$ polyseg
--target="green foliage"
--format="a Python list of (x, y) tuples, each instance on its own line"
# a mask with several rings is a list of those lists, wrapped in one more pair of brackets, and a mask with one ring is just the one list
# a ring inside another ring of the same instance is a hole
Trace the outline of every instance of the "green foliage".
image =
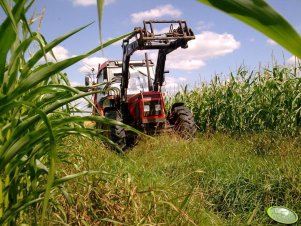
[[(26, 0), (9, 3), (1, 0), (1, 6), (7, 17), (0, 25), (0, 33), (5, 35), (0, 36), (0, 150), (0, 225), (26, 223), (28, 214), (33, 214), (35, 217), (33, 223), (43, 224), (49, 200), (52, 202), (52, 194), (68, 177), (59, 179), (56, 174), (56, 162), (58, 158), (57, 142), (70, 134), (97, 136), (107, 141), (99, 130), (83, 129), (83, 121), (99, 121), (105, 123), (117, 123), (102, 117), (77, 117), (70, 113), (76, 111), (70, 103), (75, 100), (92, 94), (98, 91), (86, 92), (71, 87), (67, 77), (62, 70), (107, 46), (125, 36), (114, 39), (82, 55), (58, 62), (47, 61), (46, 53), (52, 53), (53, 48), (63, 41), (86, 27), (82, 27), (64, 35), (48, 43), (41, 33), (30, 31), (29, 22), (25, 16), (33, 2), (32, 0), (28, 5)], [(29, 49), (34, 47), (37, 42), (38, 46), (34, 54), (30, 54)], [(82, 174), (76, 174), (69, 177), (76, 177)], [(34, 212), (30, 209), (35, 205)], [(43, 199), (42, 209), (40, 203)]]
[[(248, 225), (273, 225), (265, 211), (270, 205), (283, 205), (293, 209), (300, 215), (301, 201), (301, 177), (299, 169), (301, 149), (299, 140), (280, 136), (276, 134), (263, 133), (251, 135), (235, 136), (231, 137), (223, 134), (206, 134), (190, 141), (182, 140), (175, 136), (168, 134), (156, 137), (156, 140), (142, 139), (137, 146), (126, 155), (121, 158), (113, 153), (109, 153), (101, 144), (84, 139), (71, 137), (65, 140), (71, 164), (60, 164), (63, 173), (68, 174), (92, 168), (102, 172), (102, 174), (85, 177), (66, 184), (65, 188), (69, 193), (70, 202), (60, 193), (57, 197), (63, 211), (53, 208), (50, 212), (50, 217), (57, 220), (66, 219), (64, 223), (80, 224), (83, 220), (88, 225), (100, 225), (112, 222), (122, 225), (161, 225)], [(257, 152), (260, 143), (260, 148), (267, 151)], [(67, 212), (69, 217), (65, 216)]]
[(224, 1), (216, 0), (197, 0), (202, 3), (203, 3), (220, 10), (237, 19), (247, 24), (261, 32), (269, 37), (274, 40), (285, 48), (290, 52), (296, 56), (301, 59), (301, 38), (299, 34), (295, 30), (287, 21), (263, 0), (222, 0)]
[[(108, 142), (99, 130), (84, 129), (82, 125), (83, 121), (98, 121), (104, 123), (118, 123), (101, 117), (83, 117), (73, 116), (71, 112), (76, 111), (70, 103), (75, 100), (90, 95), (98, 91), (86, 93), (71, 87), (67, 77), (62, 70), (109, 45), (123, 38), (127, 35), (109, 41), (82, 55), (58, 62), (48, 61), (46, 53), (52, 54), (52, 49), (63, 41), (86, 27), (79, 28), (48, 43), (43, 35), (31, 30), (25, 15), (35, 1), (18, 0), (20, 1), (0, 1), (1, 6), (7, 18), (0, 24), (0, 209), (0, 225), (20, 225), (24, 223), (43, 225), (45, 220), (83, 224), (106, 222), (116, 223), (120, 221), (132, 224), (158, 224), (162, 222), (179, 225), (191, 224), (224, 225), (223, 216), (232, 223), (234, 215), (243, 214), (243, 210), (248, 212), (260, 202), (260, 208), (270, 204), (287, 204), (300, 209), (294, 202), (300, 195), (299, 182), (294, 175), (296, 167), (293, 158), (288, 173), (283, 176), (283, 180), (278, 178), (285, 166), (280, 165), (276, 175), (271, 175), (263, 168), (266, 160), (262, 160), (261, 171), (265, 174), (256, 174), (257, 181), (252, 180), (254, 175), (241, 172), (233, 180), (233, 174), (224, 174), (228, 169), (219, 161), (225, 150), (221, 149), (208, 155), (208, 151), (214, 143), (193, 143), (187, 144), (174, 140), (179, 146), (177, 150), (166, 146), (165, 139), (155, 143), (148, 143), (149, 147), (142, 146), (141, 150), (131, 154), (130, 158), (121, 158), (114, 155), (107, 156), (107, 152), (95, 160), (95, 164), (84, 168), (74, 164), (76, 171), (63, 168), (59, 173), (57, 169), (71, 159), (64, 158), (70, 153), (62, 152), (61, 141), (71, 134), (97, 136)], [(223, 131), (254, 131), (270, 129), (287, 133), (298, 133), (300, 124), (300, 96), (298, 92), (300, 79), (296, 74), (285, 76), (291, 73), (288, 69), (274, 68), (264, 78), (260, 75), (248, 80), (243, 72), (237, 78), (231, 77), (230, 82), (224, 83), (217, 79), (209, 86), (204, 86), (199, 90), (178, 94), (176, 98), (185, 100), (193, 109), (200, 127), (204, 130), (210, 128)], [(264, 16), (254, 12), (259, 9), (252, 5), (243, 9), (225, 1), (219, 5), (229, 4), (234, 13), (251, 9), (254, 17), (261, 17), (259, 23), (250, 18), (244, 20), (262, 31), (300, 57), (300, 41), (292, 29), (262, 1), (258, 1), (268, 13)], [(80, 192), (72, 196), (62, 184), (80, 176), (101, 173), (103, 176), (85, 177), (90, 178)], [(274, 143), (257, 142), (259, 138), (252, 138), (256, 146), (251, 145), (262, 158), (272, 152)], [(264, 184), (268, 194), (247, 203), (246, 198), (260, 193), (248, 193), (251, 187), (260, 190)], [(99, 23), (101, 19), (104, 1), (98, 0)], [(237, 204), (237, 194), (246, 195), (241, 205)], [(240, 163), (235, 160), (229, 162), (238, 172), (242, 166), (232, 163)], [(199, 177), (201, 171), (216, 173), (206, 177)], [(29, 49), (38, 44), (35, 54), (30, 54)], [(260, 25), (263, 20), (272, 26), (264, 28)], [(97, 150), (87, 146), (80, 152)], [(193, 98), (200, 101), (201, 105), (194, 105)], [(90, 152), (85, 162), (92, 162)], [(292, 199), (286, 188), (297, 198)], [(107, 159), (107, 164), (101, 166), (103, 159)], [(205, 164), (195, 161), (204, 158)], [(238, 107), (236, 113), (233, 106), (236, 102)], [(287, 44), (283, 43), (284, 30), (286, 40)], [(237, 192), (237, 187), (242, 188), (242, 192)], [(241, 147), (228, 146), (236, 150)], [(226, 188), (230, 193), (222, 193)], [(248, 167), (254, 169), (254, 163)], [(89, 171), (92, 167), (98, 171)], [(81, 147), (81, 142), (74, 147)], [(269, 198), (277, 201), (271, 203)], [(280, 163), (274, 158), (275, 164)], [(193, 97), (187, 100), (185, 96)], [(77, 222), (80, 215), (82, 220)], [(261, 175), (268, 175), (267, 179)], [(211, 191), (212, 186), (217, 189)], [(220, 211), (219, 206), (224, 206)]]
[(223, 79), (217, 75), (209, 84), (203, 82), (202, 86), (190, 91), (186, 88), (176, 94), (169, 102), (183, 102), (193, 111), (196, 122), (201, 131), (214, 131), (243, 133), (248, 132), (273, 131), (285, 134), (295, 135), (300, 135), (301, 119), (301, 102), (300, 87), (301, 83), (300, 72), (300, 67), (296, 68), (279, 66), (275, 66), (270, 69), (266, 68), (261, 72), (250, 71), (244, 67), (240, 67), (236, 74), (231, 73), (228, 80)]

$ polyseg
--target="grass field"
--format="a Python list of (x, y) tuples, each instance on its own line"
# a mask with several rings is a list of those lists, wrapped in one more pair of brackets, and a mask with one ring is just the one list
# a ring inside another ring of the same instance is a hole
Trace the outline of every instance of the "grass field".
[[(30, 28), (34, 20), (26, 17), (34, 1), (21, 0), (17, 1), (1, 1), (1, 10), (6, 16), (0, 27), (0, 52), (0, 225), (247, 225), (275, 225), (267, 216), (265, 212), (270, 205), (284, 205), (301, 214), (301, 177), (299, 169), (301, 149), (300, 138), (301, 116), (301, 86), (300, 63), (294, 67), (276, 66), (255, 72), (243, 69), (231, 74), (224, 80), (217, 77), (209, 84), (203, 84), (191, 92), (186, 89), (170, 101), (182, 101), (192, 110), (201, 133), (195, 140), (185, 141), (173, 135), (162, 135), (152, 139), (144, 137), (137, 146), (124, 155), (117, 155), (104, 147), (99, 138), (105, 139), (102, 132), (84, 128), (84, 121), (111, 122), (102, 117), (78, 117), (71, 114), (77, 110), (69, 103), (98, 91), (83, 93), (81, 88), (72, 88), (63, 70), (128, 35), (113, 39), (83, 54), (58, 62), (48, 61), (46, 56), (53, 53), (53, 48), (89, 25), (74, 30), (49, 41), (40, 33)], [(300, 56), (300, 37), (287, 23), (274, 13), (271, 18), (277, 19), (278, 27), (253, 26), (273, 38), (297, 56)], [(104, 2), (98, 0), (100, 18)], [(246, 18), (253, 14), (255, 8), (250, 8)], [(93, 137), (98, 140), (93, 141), (83, 137)], [(241, 5), (249, 4), (242, 1)], [(256, 19), (262, 19), (262, 14)]]
[[(78, 180), (69, 182), (64, 186), (70, 195), (69, 200), (61, 195), (57, 195), (61, 208), (54, 209), (50, 218), (70, 223), (85, 225), (109, 224), (126, 225), (262, 225), (276, 225), (267, 217), (266, 210), (271, 205), (282, 205), (292, 208), (300, 215), (301, 203), (301, 177), (299, 169), (301, 157), (301, 146), (299, 140), (266, 133), (242, 136), (230, 136), (223, 134), (204, 134), (191, 141), (182, 140), (172, 135), (162, 135), (152, 139), (142, 139), (137, 146), (124, 156), (117, 155), (105, 149), (102, 144), (81, 138), (69, 138), (65, 142), (68, 146), (68, 150), (64, 149), (61, 159), (61, 173), (66, 175), (86, 170), (99, 170), (100, 173), (83, 177)], [(68, 156), (69, 164), (63, 161)]]

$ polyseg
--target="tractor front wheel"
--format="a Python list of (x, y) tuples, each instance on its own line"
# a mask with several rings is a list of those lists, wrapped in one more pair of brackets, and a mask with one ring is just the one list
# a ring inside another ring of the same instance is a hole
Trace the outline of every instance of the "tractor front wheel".
[[(108, 129), (108, 138), (118, 145), (120, 149), (125, 150), (126, 148), (126, 133), (124, 128), (118, 125), (110, 125)], [(122, 120), (120, 113), (116, 110), (110, 110), (106, 112), (105, 113), (105, 117), (116, 120), (121, 122)]]
[(196, 136), (197, 129), (192, 113), (187, 107), (183, 106), (177, 106), (172, 109), (169, 119), (169, 124), (173, 125), (173, 129), (182, 137), (186, 139), (192, 138)]

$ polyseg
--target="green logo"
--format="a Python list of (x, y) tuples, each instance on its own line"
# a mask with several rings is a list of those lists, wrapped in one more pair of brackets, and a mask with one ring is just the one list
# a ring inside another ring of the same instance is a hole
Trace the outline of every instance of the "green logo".
[(297, 222), (298, 221), (298, 217), (296, 213), (293, 211), (285, 207), (277, 206), (272, 207), (268, 208), (267, 212), (270, 218), (280, 223), (287, 224), (292, 224)]

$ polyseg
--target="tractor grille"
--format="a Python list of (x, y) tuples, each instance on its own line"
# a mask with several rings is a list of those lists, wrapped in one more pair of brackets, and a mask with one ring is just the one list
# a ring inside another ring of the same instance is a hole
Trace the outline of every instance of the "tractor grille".
[(144, 102), (144, 116), (158, 116), (162, 114), (162, 108), (160, 100), (158, 100), (154, 101)]

